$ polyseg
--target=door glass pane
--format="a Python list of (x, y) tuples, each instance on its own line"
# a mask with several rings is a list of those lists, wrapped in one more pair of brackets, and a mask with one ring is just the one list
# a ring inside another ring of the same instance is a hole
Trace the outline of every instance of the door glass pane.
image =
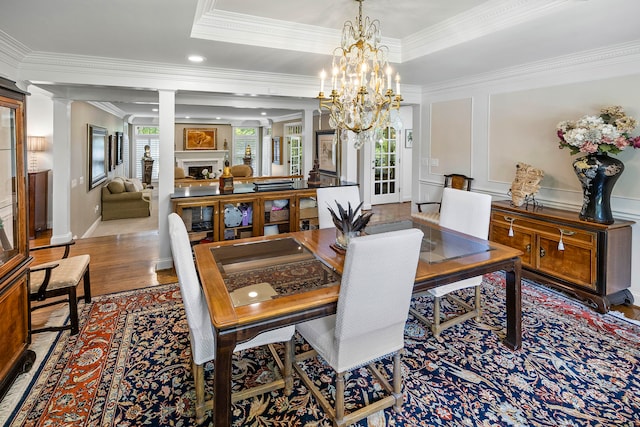
[(395, 193), (396, 166), (396, 132), (394, 128), (387, 128), (381, 132), (375, 142), (374, 165), (374, 195), (382, 195)]
[(18, 251), (17, 232), (18, 227), (17, 220), (17, 198), (15, 181), (16, 179), (16, 123), (15, 110), (5, 107), (0, 107), (0, 266), (13, 257), (17, 255)]

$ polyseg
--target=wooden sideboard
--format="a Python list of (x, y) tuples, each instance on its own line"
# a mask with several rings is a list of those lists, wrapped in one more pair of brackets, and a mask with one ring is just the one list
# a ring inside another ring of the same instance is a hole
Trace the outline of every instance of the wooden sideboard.
[(617, 220), (611, 225), (593, 223), (580, 220), (577, 212), (545, 207), (513, 207), (509, 201), (497, 201), (492, 203), (492, 212), (489, 239), (493, 241), (519, 249), (523, 252), (522, 258), (523, 276), (561, 290), (582, 301), (599, 312), (606, 313), (612, 304), (633, 303), (633, 295), (628, 291), (631, 281), (631, 267), (632, 221)]
[[(172, 198), (173, 211), (182, 217), (192, 243), (217, 241), (259, 236), (270, 233), (282, 233), (318, 228), (318, 210), (315, 200), (316, 188), (299, 188), (281, 191), (247, 192), (238, 192), (233, 194), (207, 194), (208, 187), (191, 188), (177, 188)], [(217, 188), (210, 191), (216, 193)]]

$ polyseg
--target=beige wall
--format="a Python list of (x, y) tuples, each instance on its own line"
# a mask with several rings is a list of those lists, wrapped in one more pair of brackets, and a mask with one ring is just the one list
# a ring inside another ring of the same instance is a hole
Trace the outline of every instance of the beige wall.
[(443, 174), (458, 173), (467, 175), (471, 174), (471, 125), (472, 99), (465, 99), (433, 103), (431, 111), (431, 139), (430, 167), (431, 173)]
[[(536, 199), (545, 206), (557, 207), (576, 212), (577, 218), (582, 202), (582, 190), (572, 168), (574, 158), (567, 149), (559, 149), (555, 126), (562, 120), (577, 120), (584, 115), (597, 115), (601, 107), (608, 105), (621, 105), (630, 116), (640, 120), (640, 60), (635, 66), (637, 71), (624, 76), (612, 76), (612, 72), (621, 72), (615, 65), (586, 68), (576, 72), (567, 71), (552, 73), (545, 72), (480, 84), (452, 86), (449, 90), (441, 89), (423, 96), (422, 134), (430, 136), (419, 143), (414, 155), (420, 157), (413, 163), (421, 166), (414, 174), (415, 187), (411, 198), (416, 201), (440, 200), (443, 174), (464, 166), (462, 159), (470, 149), (469, 173), (474, 178), (473, 189), (491, 194), (495, 200), (509, 199), (508, 191), (515, 174), (516, 162), (525, 162), (545, 171), (545, 175)], [(640, 179), (640, 150), (629, 149), (615, 156), (624, 162), (625, 170), (615, 185), (611, 202), (614, 217), (637, 222), (633, 227), (632, 260), (640, 259), (640, 186), (636, 184)], [(640, 302), (640, 264), (632, 263), (631, 293)], [(436, 155), (439, 163), (438, 168), (430, 166)], [(640, 135), (640, 128), (636, 128), (632, 135)], [(470, 139), (465, 138), (470, 130)], [(461, 156), (451, 154), (465, 153)]]
[[(580, 186), (572, 168), (572, 160), (580, 155), (572, 156), (567, 149), (559, 150), (555, 127), (561, 120), (576, 120), (586, 114), (598, 115), (601, 107), (607, 105), (621, 105), (630, 116), (640, 120), (640, 75), (635, 75), (610, 79), (500, 94), (492, 95), (490, 99), (489, 166), (489, 180), (500, 182), (511, 182), (515, 173), (515, 161), (522, 161), (544, 170), (545, 174), (542, 186), (547, 189), (580, 192)], [(629, 149), (616, 156), (625, 163), (625, 170), (614, 188), (614, 196), (640, 200), (640, 188), (637, 184), (640, 173), (640, 154)], [(640, 130), (636, 130), (635, 135), (639, 134)]]
[[(87, 128), (88, 124), (105, 127), (111, 135), (117, 131), (123, 132), (123, 121), (117, 117), (107, 113), (87, 103), (75, 101), (71, 105), (71, 157), (70, 161), (71, 169), (70, 214), (71, 232), (73, 236), (80, 237), (85, 233), (100, 216), (100, 208), (96, 213), (95, 206), (101, 206), (101, 184), (92, 190), (88, 190), (88, 151)], [(121, 165), (119, 170), (110, 172), (110, 176), (122, 174)]]

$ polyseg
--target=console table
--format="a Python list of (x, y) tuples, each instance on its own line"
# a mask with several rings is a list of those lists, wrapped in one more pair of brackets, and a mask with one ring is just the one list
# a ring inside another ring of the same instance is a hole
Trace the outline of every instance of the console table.
[(492, 213), (489, 240), (520, 249), (524, 254), (522, 258), (523, 276), (558, 289), (580, 300), (601, 313), (608, 312), (612, 304), (633, 304), (633, 297), (628, 289), (631, 282), (631, 242), (633, 221), (616, 220), (613, 224), (607, 225), (579, 220), (577, 212), (545, 207), (513, 207), (509, 201), (497, 201), (492, 204)]

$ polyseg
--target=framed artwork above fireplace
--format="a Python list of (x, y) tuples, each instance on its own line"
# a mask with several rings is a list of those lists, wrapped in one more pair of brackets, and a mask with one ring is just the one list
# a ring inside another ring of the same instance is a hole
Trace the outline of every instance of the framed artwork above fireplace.
[(216, 150), (217, 129), (215, 128), (185, 128), (183, 132), (184, 150)]

